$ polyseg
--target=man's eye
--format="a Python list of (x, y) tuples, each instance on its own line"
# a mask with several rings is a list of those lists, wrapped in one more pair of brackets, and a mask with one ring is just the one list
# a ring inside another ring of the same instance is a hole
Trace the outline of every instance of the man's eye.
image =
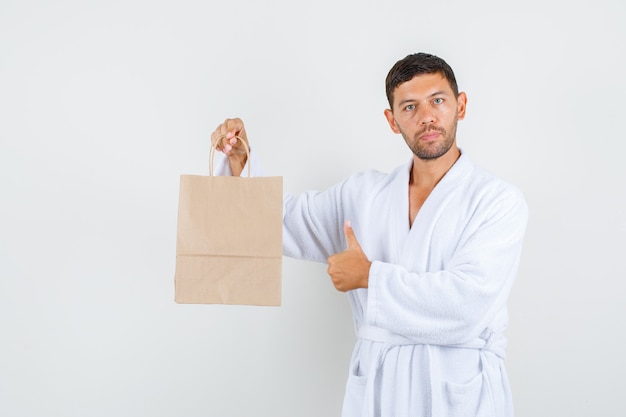
[(405, 105), (405, 110), (407, 111), (411, 111), (415, 109), (415, 105), (414, 104), (410, 104), (406, 106)]
[(435, 98), (433, 101), (434, 104), (441, 104), (443, 103), (443, 99), (441, 98)]

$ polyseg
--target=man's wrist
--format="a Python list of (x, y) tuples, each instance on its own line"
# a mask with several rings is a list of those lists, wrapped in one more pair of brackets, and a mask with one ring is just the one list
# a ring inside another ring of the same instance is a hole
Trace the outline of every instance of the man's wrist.
[(242, 171), (246, 164), (247, 160), (246, 155), (229, 155), (228, 160), (233, 176), (240, 176)]

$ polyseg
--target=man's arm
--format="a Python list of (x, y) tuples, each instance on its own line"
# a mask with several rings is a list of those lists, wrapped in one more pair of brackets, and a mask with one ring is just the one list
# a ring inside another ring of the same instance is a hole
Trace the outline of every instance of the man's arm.
[(527, 219), (527, 208), (524, 200), (513, 195), (500, 202), (498, 210), (488, 218), (468, 228), (468, 236), (445, 265), (443, 270), (419, 273), (410, 271), (402, 266), (378, 261), (372, 263), (369, 277), (367, 323), (426, 343), (441, 344), (451, 344), (464, 343), (477, 337), (505, 307), (517, 271)]

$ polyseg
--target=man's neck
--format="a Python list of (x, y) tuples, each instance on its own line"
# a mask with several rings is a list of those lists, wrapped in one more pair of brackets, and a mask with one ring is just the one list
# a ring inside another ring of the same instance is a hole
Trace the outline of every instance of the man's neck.
[(460, 150), (454, 145), (450, 150), (440, 157), (435, 159), (423, 160), (414, 155), (409, 185), (420, 188), (426, 188), (433, 189), (438, 183), (460, 157)]

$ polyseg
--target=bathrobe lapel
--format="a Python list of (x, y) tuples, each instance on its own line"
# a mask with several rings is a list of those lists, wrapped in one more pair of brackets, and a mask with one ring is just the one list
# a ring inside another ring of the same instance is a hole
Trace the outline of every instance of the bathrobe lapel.
[[(437, 267), (429, 262), (430, 259), (441, 259), (442, 254), (436, 253), (441, 246), (436, 243), (446, 239), (440, 232), (450, 229), (438, 223), (450, 221), (445, 216), (447, 206), (455, 193), (462, 192), (462, 177), (466, 176), (471, 169), (471, 162), (462, 154), (456, 162), (435, 187), (427, 198), (414, 220), (412, 227), (408, 231), (406, 239), (402, 239), (403, 244), (399, 249), (399, 263), (409, 270), (419, 273), (428, 271)], [(406, 196), (404, 206), (404, 227), (408, 230), (408, 176), (404, 186)], [(450, 248), (449, 241), (443, 247)]]

